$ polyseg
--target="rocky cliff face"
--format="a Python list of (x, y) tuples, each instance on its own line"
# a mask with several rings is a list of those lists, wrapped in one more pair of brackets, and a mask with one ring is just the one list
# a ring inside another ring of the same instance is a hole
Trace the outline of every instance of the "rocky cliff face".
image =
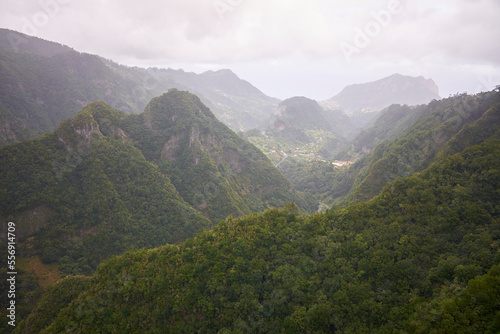
[(332, 109), (338, 108), (349, 114), (353, 114), (359, 112), (366, 112), (382, 110), (392, 104), (403, 104), (412, 105), (425, 104), (434, 99), (440, 99), (438, 88), (433, 80), (422, 77), (412, 77), (399, 74), (395, 74), (377, 81), (361, 84), (350, 85), (344, 88), (340, 93), (328, 100), (322, 102), (323, 107)]
[(149, 160), (158, 165), (161, 172), (169, 177), (184, 199), (211, 220), (217, 221), (229, 215), (235, 216), (265, 209), (269, 206), (282, 206), (289, 202), (297, 202), (299, 206), (306, 206), (303, 196), (292, 190), (289, 182), (256, 147), (243, 140), (215, 117), (211, 110), (206, 107), (196, 95), (172, 89), (167, 93), (153, 99), (145, 109), (144, 113), (139, 116), (142, 129), (134, 131), (130, 126), (123, 129), (131, 134), (130, 138), (145, 152)]

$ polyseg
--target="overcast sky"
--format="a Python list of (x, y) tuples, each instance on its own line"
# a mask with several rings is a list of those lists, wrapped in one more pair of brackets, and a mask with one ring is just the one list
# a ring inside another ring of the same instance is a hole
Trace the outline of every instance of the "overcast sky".
[(332, 97), (348, 84), (373, 81), (395, 73), (432, 78), (438, 84), (442, 98), (455, 93), (490, 90), (500, 83), (500, 0), (494, 0), (301, 0), (78, 0), (0, 0), (0, 26), (64, 44), (78, 51), (99, 55), (125, 65), (181, 68), (199, 73), (211, 69), (229, 68), (267, 94), (283, 99), (292, 96), (301, 95), (320, 100)]

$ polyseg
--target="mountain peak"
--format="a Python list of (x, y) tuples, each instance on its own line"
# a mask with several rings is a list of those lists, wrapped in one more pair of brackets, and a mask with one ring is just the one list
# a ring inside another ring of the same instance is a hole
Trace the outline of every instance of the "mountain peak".
[(392, 104), (400, 104), (415, 105), (427, 103), (434, 99), (439, 99), (438, 87), (432, 79), (427, 79), (422, 76), (414, 77), (396, 73), (376, 81), (365, 83), (346, 86), (340, 93), (328, 100), (323, 102), (324, 105), (334, 105), (348, 113), (355, 113), (361, 111), (374, 111), (381, 110)]
[(157, 130), (164, 130), (176, 127), (188, 125), (194, 122), (205, 123), (216, 121), (216, 117), (201, 101), (197, 96), (186, 91), (181, 91), (174, 88), (160, 96), (152, 99), (145, 109), (144, 113), (146, 124), (150, 129)]
[(89, 104), (72, 118), (64, 121), (60, 124), (55, 132), (59, 141), (63, 142), (68, 147), (80, 147), (82, 146), (89, 147), (93, 140), (101, 138), (105, 136), (111, 136), (119, 138), (123, 141), (127, 135), (119, 127), (118, 121), (126, 115), (124, 113), (111, 107), (103, 101), (95, 101)]
[(219, 69), (221, 70), (212, 71), (214, 70), (209, 70), (202, 73), (201, 75), (210, 76), (219, 76), (239, 78), (232, 70), (228, 69)]

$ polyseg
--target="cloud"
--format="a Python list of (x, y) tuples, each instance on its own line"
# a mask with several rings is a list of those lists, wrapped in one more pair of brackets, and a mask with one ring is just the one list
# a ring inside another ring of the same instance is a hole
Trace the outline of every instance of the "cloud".
[[(500, 25), (496, 22), (500, 16), (500, 2), (495, 0), (354, 0), (349, 2), (337, 0), (181, 0), (148, 0), (142, 1), (120, 0), (44, 0), (34, 1), (0, 0), (0, 22), (6, 27), (19, 31), (45, 14), (49, 18), (41, 25), (36, 25), (34, 35), (68, 45), (77, 50), (100, 55), (128, 65), (149, 66), (178, 64), (201, 68), (222, 66), (241, 69), (242, 73), (252, 73), (260, 66), (266, 66), (274, 76), (281, 75), (287, 78), (286, 83), (265, 76), (265, 71), (258, 71), (270, 85), (298, 85), (300, 81), (312, 84), (313, 79), (304, 77), (310, 72), (321, 77), (322, 83), (331, 78), (365, 78), (369, 80), (398, 71), (418, 75), (418, 73), (444, 77), (445, 69), (451, 72), (467, 65), (467, 78), (471, 77), (472, 68), (482, 73), (486, 67), (496, 77), (500, 67), (500, 45), (496, 42), (500, 36)], [(370, 40), (353, 53), (349, 64), (340, 47), (341, 43), (353, 45), (361, 31)], [(401, 8), (384, 23), (384, 16), (394, 4)], [(50, 12), (54, 4), (58, 5), (57, 11)]]
[(302, 0), (171, 0), (167, 1), (155, 0), (144, 1), (94, 0), (83, 1), (65, 0), (42, 0), (38, 2), (4, 0), (7, 9), (0, 16), (8, 18), (11, 27), (21, 30), (23, 22), (21, 18), (30, 20), (48, 4), (61, 2), (59, 13), (37, 32), (41, 37), (56, 36), (58, 41), (97, 53), (104, 52), (113, 58), (125, 55), (139, 59), (155, 59), (163, 61), (224, 62), (236, 62), (269, 57), (282, 57), (295, 52), (302, 52), (315, 57), (340, 57), (339, 43), (352, 43), (357, 31), (363, 31), (371, 23), (376, 23), (376, 13), (386, 12), (391, 3), (399, 4), (404, 10), (390, 18), (390, 24), (384, 26), (370, 44), (360, 55), (392, 54), (394, 58), (418, 59), (432, 53), (442, 53), (448, 56), (495, 62), (500, 46), (494, 42), (500, 35), (500, 26), (496, 23), (500, 12), (500, 4), (494, 0), (422, 0), (417, 3), (406, 0), (357, 0), (347, 4), (343, 1), (315, 0), (306, 2)]

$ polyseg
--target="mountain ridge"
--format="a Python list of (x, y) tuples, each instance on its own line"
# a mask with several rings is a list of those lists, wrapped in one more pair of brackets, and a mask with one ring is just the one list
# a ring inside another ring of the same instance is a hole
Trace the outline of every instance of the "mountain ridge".
[[(55, 131), (36, 138), (0, 148), (1, 173), (0, 188), (0, 217), (21, 222), (19, 237), (25, 242), (20, 254), (41, 256), (44, 262), (51, 263), (66, 257), (62, 262), (65, 272), (87, 271), (95, 267), (102, 258), (129, 249), (124, 247), (154, 247), (164, 243), (175, 243), (185, 239), (201, 229), (209, 227), (230, 215), (238, 216), (264, 210), (269, 207), (282, 207), (288, 202), (296, 202), (303, 208), (313, 212), (318, 205), (306, 195), (295, 191), (286, 179), (256, 147), (244, 141), (217, 119), (196, 95), (174, 89), (150, 101), (143, 114), (128, 114), (112, 108), (103, 101), (96, 101), (85, 107), (75, 116), (62, 122)], [(49, 236), (60, 234), (65, 241), (58, 244)], [(88, 262), (79, 264), (75, 247), (79, 247), (81, 257)], [(131, 232), (135, 233), (136, 241), (130, 242)], [(99, 239), (104, 243), (100, 246), (94, 245)], [(91, 245), (102, 251), (92, 252)], [(76, 242), (67, 244), (72, 237)], [(2, 224), (2, 234), (6, 232)]]
[(403, 75), (397, 73), (389, 76), (372, 82), (357, 84), (346, 86), (343, 90), (333, 97), (320, 103), (326, 108), (339, 108), (350, 114), (361, 112), (379, 111), (393, 104), (400, 104), (415, 105), (428, 103), (434, 99), (440, 99), (437, 86), (432, 79), (426, 79), (422, 76), (414, 77)]
[(35, 137), (43, 133), (55, 130), (60, 121), (73, 117), (82, 108), (92, 101), (101, 100), (114, 107), (129, 113), (140, 113), (153, 97), (158, 96), (172, 88), (187, 90), (200, 96), (204, 103), (208, 105), (218, 118), (237, 131), (250, 128), (258, 127), (270, 117), (278, 100), (267, 96), (229, 70), (223, 70), (198, 74), (178, 70), (148, 69), (124, 66), (98, 56), (78, 52), (67, 46), (33, 37), (5, 29), (0, 29), (0, 73), (4, 79), (0, 83), (0, 145)]

